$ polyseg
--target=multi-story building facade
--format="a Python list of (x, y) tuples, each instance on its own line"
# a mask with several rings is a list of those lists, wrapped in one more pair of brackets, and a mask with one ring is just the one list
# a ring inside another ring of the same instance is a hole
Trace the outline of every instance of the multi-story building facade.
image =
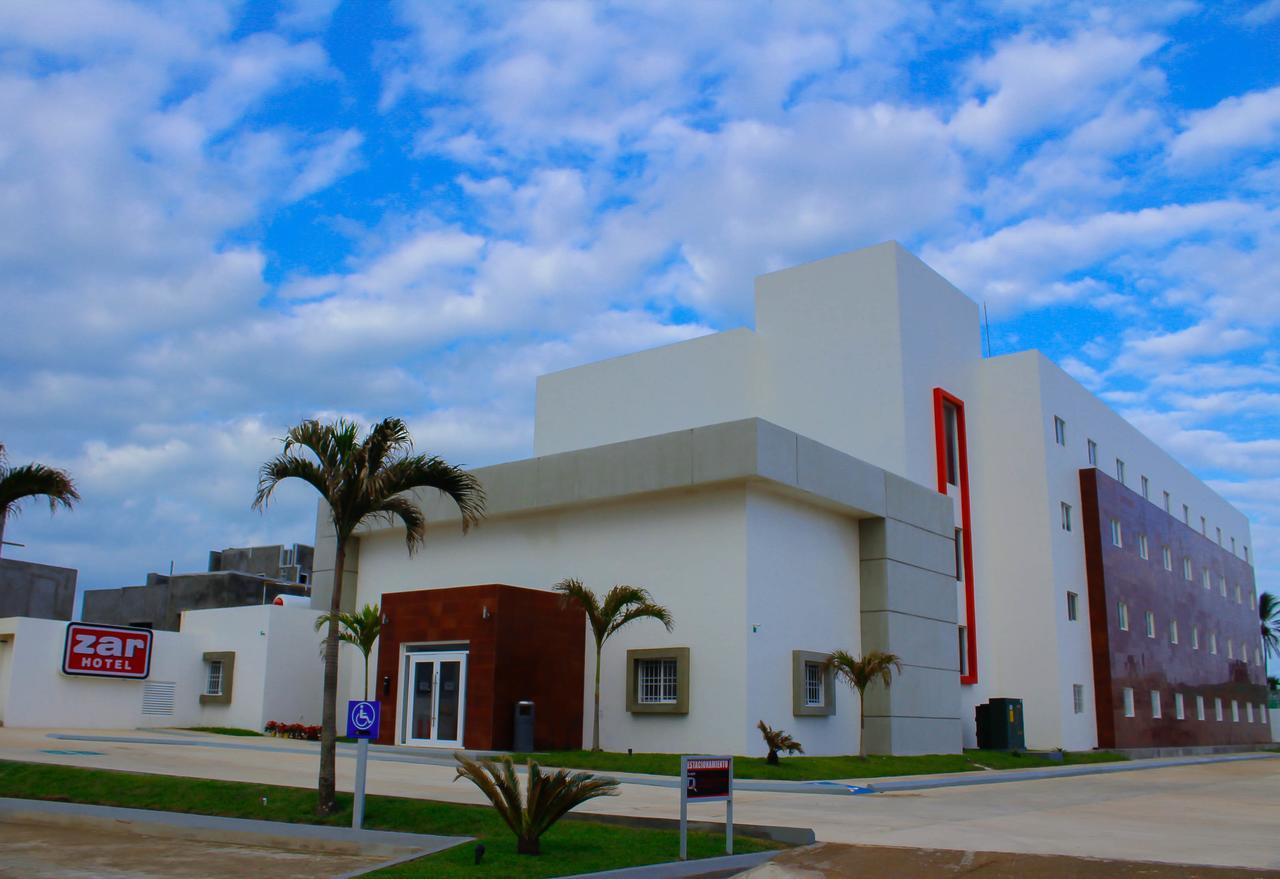
[[(533, 458), (477, 471), (490, 496), (490, 520), (468, 537), (437, 527), (423, 559), (408, 557), (394, 528), (371, 524), (348, 551), (348, 605), (394, 593), (498, 583), (543, 590), (568, 575), (605, 589), (615, 581), (645, 584), (677, 617), (673, 634), (638, 625), (621, 632), (604, 653), (604, 746), (660, 750), (757, 750), (756, 719), (796, 730), (810, 754), (853, 751), (863, 709), (873, 751), (947, 751), (974, 744), (974, 707), (993, 697), (1023, 698), (1028, 746), (1036, 748), (1251, 743), (1268, 739), (1257, 627), (1245, 619), (1254, 597), (1247, 519), (1051, 362), (1035, 352), (983, 359), (976, 304), (914, 257), (892, 242), (758, 278), (755, 325), (540, 377)], [(410, 714), (440, 707), (411, 700), (405, 683), (441, 642), (466, 666), (467, 643), (413, 621), (414, 640), (397, 640), (394, 619), (379, 665), (393, 740), (469, 746), (462, 722), (449, 741), (405, 735)], [(828, 687), (816, 659), (832, 649), (886, 649), (903, 656), (904, 672), (887, 693), (871, 692), (866, 707)], [(1163, 547), (1228, 584), (1185, 596), (1163, 565)], [(313, 600), (327, 606), (335, 547), (320, 515)], [(478, 590), (449, 592), (455, 615), (489, 614)], [(1178, 626), (1178, 644), (1129, 638), (1150, 612), (1162, 633)], [(425, 497), (432, 517), (450, 519), (449, 507)], [(595, 662), (588, 654), (582, 692), (588, 700)], [(1120, 524), (1122, 545), (1108, 545), (1112, 520)], [(1219, 652), (1185, 642), (1196, 631)], [(1207, 720), (1196, 720), (1196, 696), (1207, 701)], [(1126, 631), (1118, 619), (1121, 603), (1132, 610)]]

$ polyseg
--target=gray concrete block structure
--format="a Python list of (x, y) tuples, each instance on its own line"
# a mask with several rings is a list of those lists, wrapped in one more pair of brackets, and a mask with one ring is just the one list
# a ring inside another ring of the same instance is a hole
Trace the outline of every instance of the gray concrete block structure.
[(4, 558), (0, 562), (0, 617), (27, 617), (70, 621), (73, 612), (78, 571), (74, 569)]

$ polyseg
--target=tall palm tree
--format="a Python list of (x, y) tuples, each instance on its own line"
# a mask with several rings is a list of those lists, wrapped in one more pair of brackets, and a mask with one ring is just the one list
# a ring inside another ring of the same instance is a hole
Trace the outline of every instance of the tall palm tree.
[(584, 611), (595, 641), (595, 667), (592, 751), (600, 751), (600, 687), (603, 644), (618, 630), (632, 621), (645, 618), (658, 620), (671, 632), (674, 624), (668, 609), (653, 602), (650, 594), (644, 588), (626, 585), (614, 585), (601, 601), (593, 591), (579, 580), (570, 578), (558, 582), (553, 588), (562, 594), (564, 603), (580, 606)]
[[(364, 660), (364, 700), (369, 701), (369, 657), (373, 646), (380, 634), (382, 623), (381, 612), (378, 604), (365, 604), (361, 610), (354, 612), (338, 612), (339, 631), (339, 641), (353, 645), (361, 652)], [(328, 625), (332, 610), (316, 618), (315, 627), (317, 631)]]
[(842, 680), (858, 692), (860, 704), (860, 757), (866, 758), (865, 719), (865, 691), (870, 684), (879, 679), (887, 690), (890, 686), (894, 672), (900, 675), (902, 671), (900, 658), (896, 654), (880, 651), (870, 651), (860, 659), (842, 650), (832, 652), (826, 661), (825, 666), (833, 672), (838, 680)]
[(48, 499), (51, 512), (55, 512), (59, 505), (70, 510), (81, 498), (70, 475), (64, 471), (36, 463), (13, 467), (8, 467), (4, 444), (0, 443), (0, 553), (2, 553), (4, 532), (7, 519), (19, 512), (18, 502), (26, 498), (42, 496)]
[(1261, 635), (1266, 653), (1272, 655), (1280, 656), (1280, 596), (1264, 590), (1259, 596), (1258, 607), (1260, 617)]
[(367, 518), (397, 519), (405, 526), (407, 547), (411, 554), (425, 539), (426, 516), (407, 493), (420, 488), (436, 488), (453, 500), (460, 510), (464, 532), (483, 517), (485, 498), (481, 485), (473, 475), (435, 456), (412, 454), (412, 440), (406, 425), (399, 418), (388, 418), (374, 425), (362, 439), (360, 425), (342, 418), (328, 424), (309, 419), (288, 430), (281, 453), (263, 465), (253, 508), (264, 511), (279, 483), (295, 477), (313, 486), (328, 503), (337, 541), (330, 611), (324, 649), (324, 694), (317, 812), (324, 815), (335, 811), (336, 710), (340, 610), (347, 543), (358, 525)]

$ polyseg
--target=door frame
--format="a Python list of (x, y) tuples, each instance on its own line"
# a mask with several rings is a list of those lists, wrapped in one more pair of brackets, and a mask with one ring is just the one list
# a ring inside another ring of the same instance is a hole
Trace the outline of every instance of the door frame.
[[(467, 647), (454, 643), (434, 648), (430, 645), (412, 644), (401, 645), (398, 671), (396, 744), (411, 747), (461, 749), (465, 736), (467, 681), (469, 654)], [(439, 663), (453, 661), (459, 662), (458, 726), (458, 736), (456, 740), (442, 740), (437, 738), (423, 739), (410, 738), (409, 733), (411, 718), (409, 690), (418, 661), (435, 663), (432, 704), (432, 733), (436, 733), (440, 699), (439, 676)]]

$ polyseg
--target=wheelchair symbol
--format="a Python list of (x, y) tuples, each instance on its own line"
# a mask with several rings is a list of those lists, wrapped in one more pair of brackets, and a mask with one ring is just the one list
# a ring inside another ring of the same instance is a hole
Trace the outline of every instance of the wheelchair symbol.
[(361, 702), (355, 706), (351, 717), (352, 725), (358, 730), (367, 731), (372, 727), (376, 719), (375, 715), (367, 703)]

